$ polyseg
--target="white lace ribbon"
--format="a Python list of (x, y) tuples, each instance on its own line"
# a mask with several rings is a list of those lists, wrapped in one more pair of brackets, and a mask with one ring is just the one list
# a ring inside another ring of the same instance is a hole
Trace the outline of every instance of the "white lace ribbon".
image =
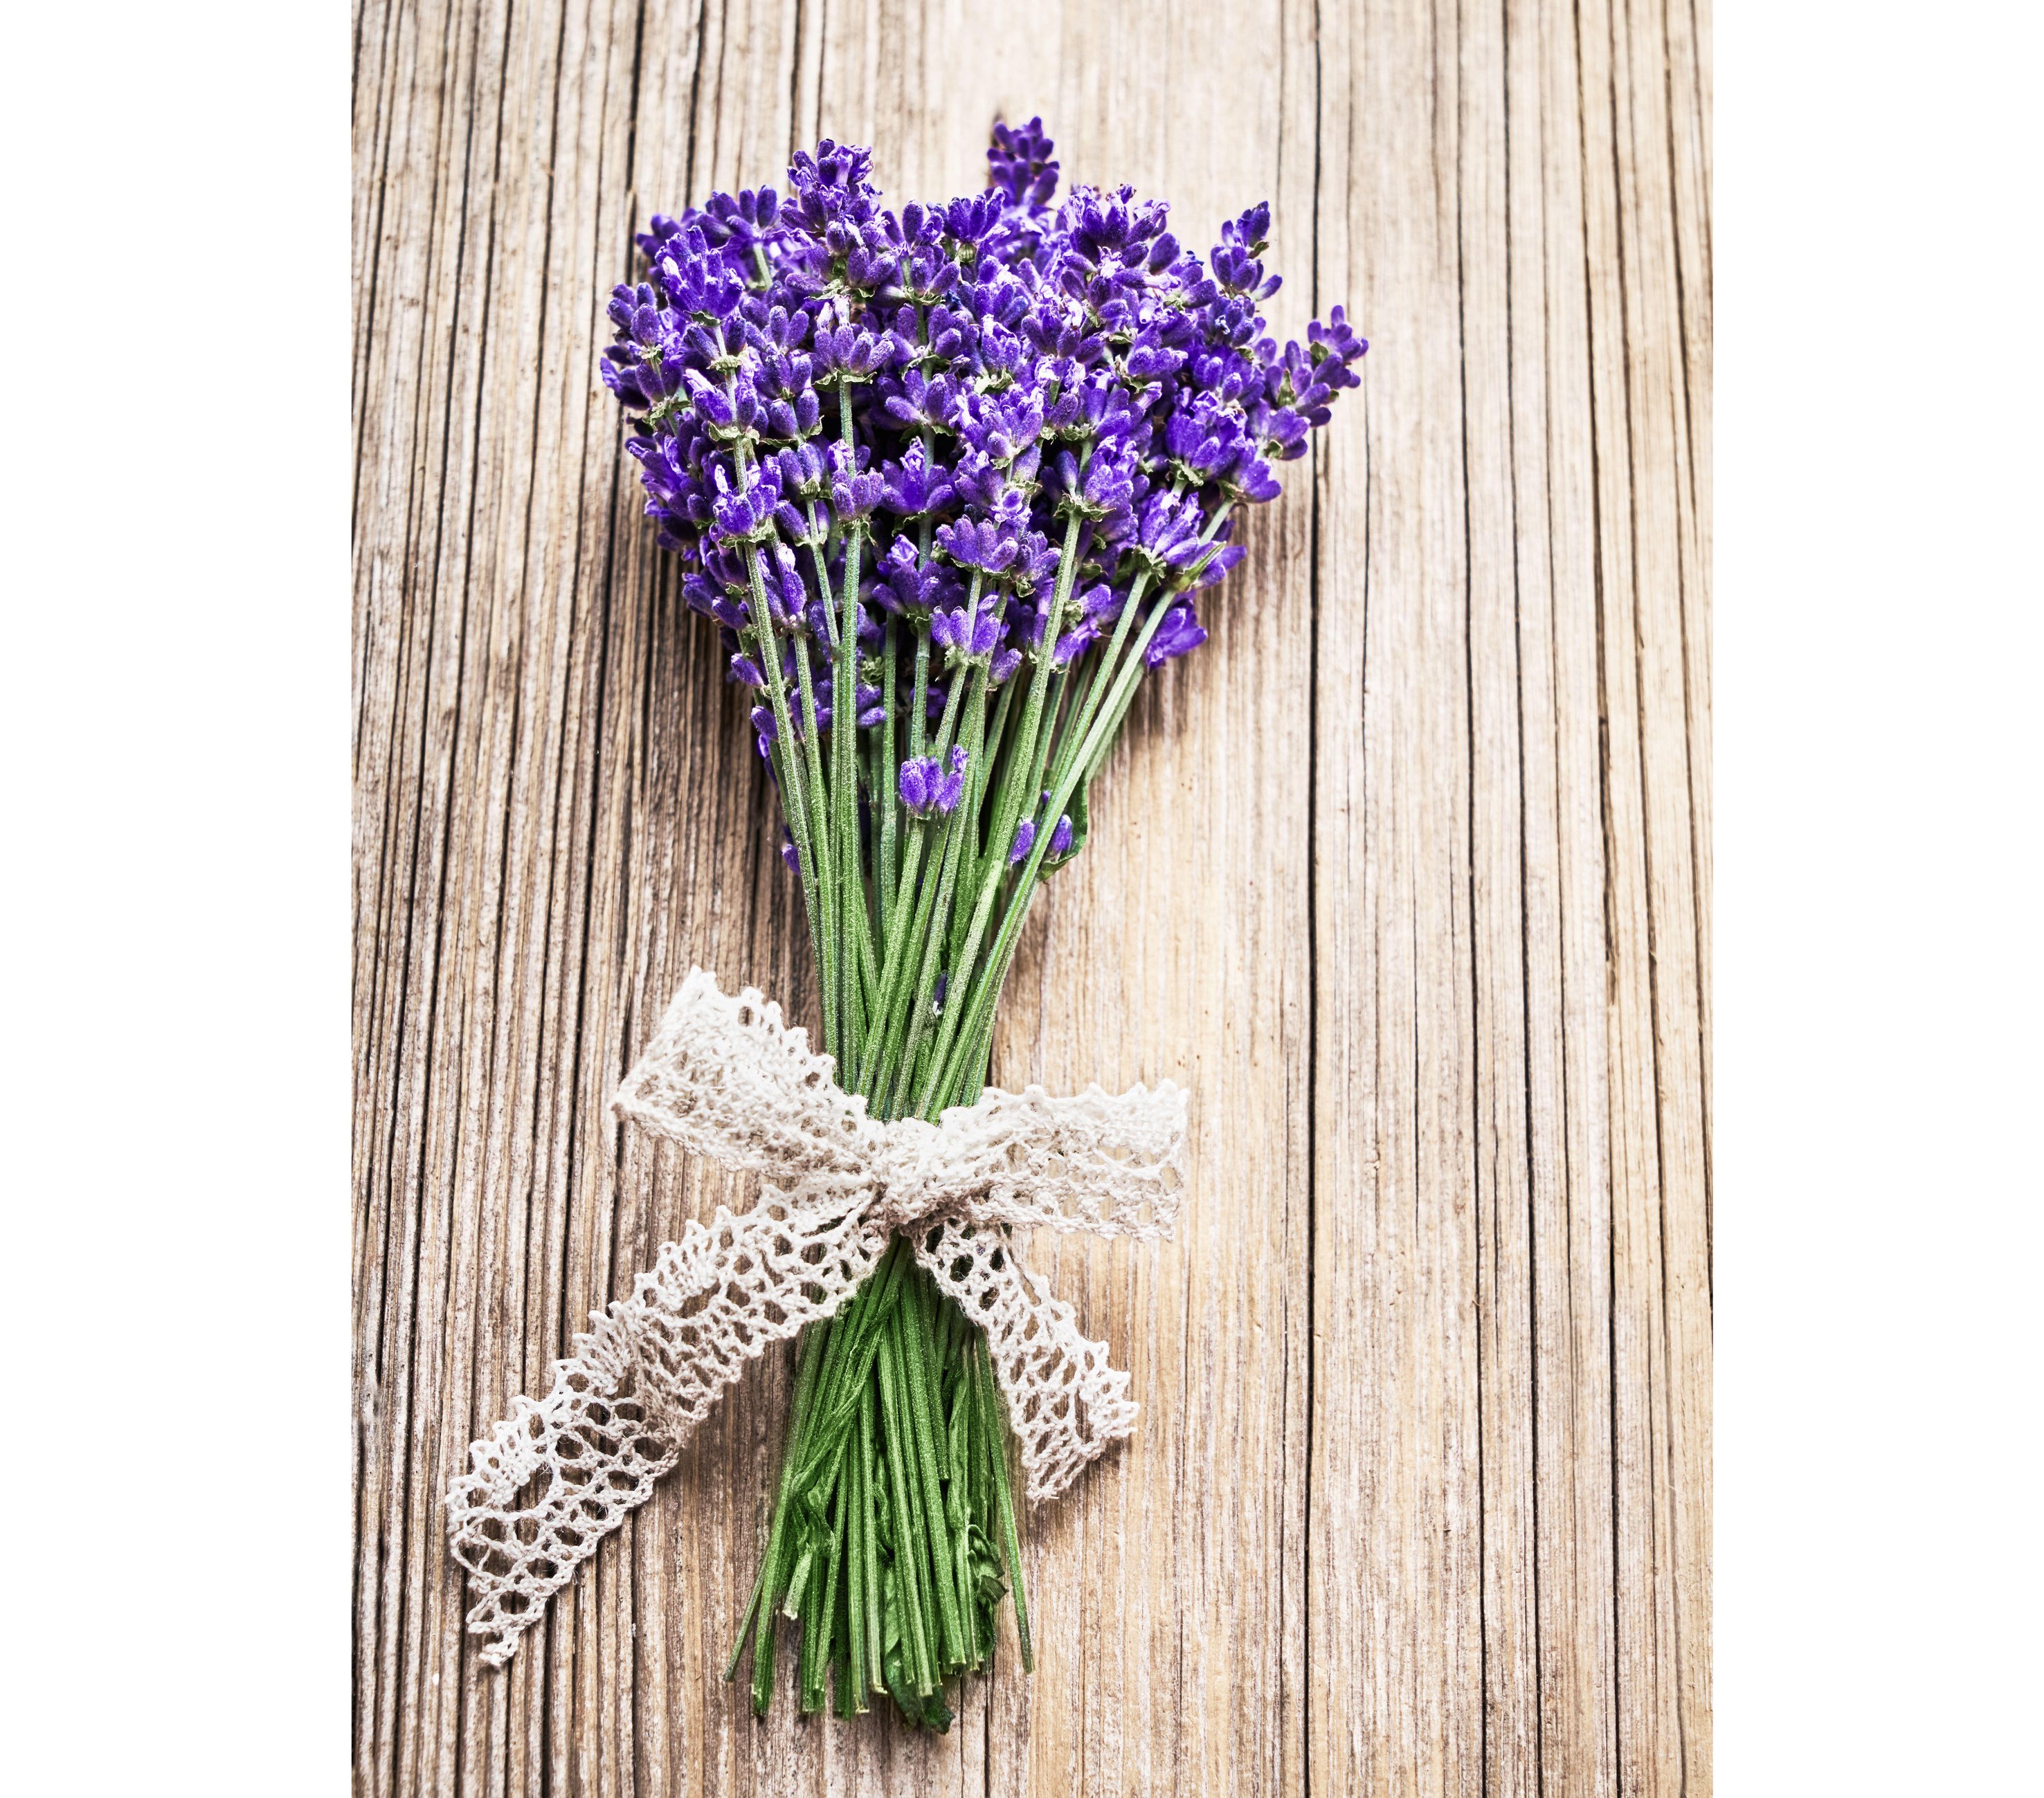
[(835, 1067), (755, 989), (728, 998), (697, 967), (672, 1001), (653, 1042), (613, 1100), (616, 1114), (763, 1183), (759, 1202), (741, 1217), (720, 1206), (708, 1228), (694, 1221), (574, 1346), (543, 1400), (521, 1397), (448, 1485), (451, 1546), (480, 1597), (467, 1617), (486, 1662), (502, 1665), (544, 1606), (674, 1462), (684, 1440), (750, 1358), (842, 1305), (879, 1260), (893, 1229), (907, 1231), (920, 1265), (985, 1331), (1034, 1500), (1061, 1493), (1089, 1460), (1132, 1431), (1138, 1410), (1102, 1344), (1081, 1335), (1073, 1309), (1017, 1262), (1005, 1225), (1154, 1239), (1170, 1234), (1185, 1182), (1185, 1093), (1169, 1081), (1112, 1097), (1096, 1085), (1074, 1098), (988, 1089), (975, 1105), (946, 1110), (937, 1126), (911, 1118), (882, 1124), (834, 1082)]

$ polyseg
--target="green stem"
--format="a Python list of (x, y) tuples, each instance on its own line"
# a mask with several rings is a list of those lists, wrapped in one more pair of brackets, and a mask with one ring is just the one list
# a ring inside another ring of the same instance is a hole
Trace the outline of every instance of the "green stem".
[[(913, 820), (909, 849), (895, 901), (893, 929), (886, 944), (878, 982), (877, 1039), (869, 1044), (856, 1088), (881, 1105), (886, 1088), (876, 1077), (884, 1070), (891, 1045), (897, 1043), (905, 1024), (898, 1002), (901, 981), (909, 962), (908, 946), (911, 940), (921, 939), (936, 895), (928, 887), (919, 895), (914, 894), (914, 884), (929, 828), (928, 820)], [(940, 768), (949, 748), (966, 683), (954, 678), (939, 730), (936, 758)], [(969, 815), (962, 804), (946, 824), (946, 852)], [(891, 1116), (883, 1106), (877, 1115)]]
[(846, 1495), (844, 1543), (847, 1577), (846, 1677), (840, 1715), (866, 1712), (869, 1681), (866, 1670), (864, 1589), (867, 1572), (866, 1539), (872, 1526), (864, 1493), (863, 1446), (855, 1434), (840, 1479)]
[[(1051, 832), (1039, 831), (1012, 892), (1002, 924), (988, 958), (985, 973), (973, 988), (968, 1006), (972, 1027), (965, 1032), (965, 1041), (970, 1043), (978, 1030), (982, 1013), (991, 1012), (999, 988), (988, 978), (997, 970), (1003, 978), (1026, 910), (1036, 885)], [(1142, 654), (1168, 607), (1160, 605), (1147, 621), (1110, 698), (1107, 712), (1097, 720), (1078, 757), (1054, 790), (1047, 816), (1052, 818), (1060, 815), (1077, 786), (1082, 769), (1091, 763), (1100, 743), (1109, 740), (1120, 714), (1116, 707), (1132, 690), (1142, 671)], [(931, 1080), (929, 1091), (956, 1083), (959, 1070), (941, 1063)], [(927, 1112), (928, 1096), (918, 1112)]]
[[(1116, 663), (1134, 623), (1141, 613), (1142, 601), (1152, 578), (1153, 570), (1145, 567), (1137, 571), (1108, 644), (1098, 660), (1082, 704), (1075, 707), (1065, 728), (1053, 766), (1054, 786), (1068, 770), (1074, 755), (1087, 733), (1102, 701), (1120, 670)], [(1208, 544), (1230, 509), (1224, 501), (1206, 517), (1198, 541)], [(1171, 495), (1175, 498), (1182, 493), (1185, 483), (1182, 475), (1174, 482)]]
[(879, 865), (875, 886), (879, 910), (878, 931), (882, 942), (886, 942), (897, 866), (897, 831), (901, 811), (894, 754), (894, 709), (897, 690), (897, 640), (895, 619), (889, 616), (883, 623), (883, 711), (879, 734), (879, 763), (874, 789), (874, 804), (881, 818)]
[[(909, 1015), (908, 1038), (895, 1078), (887, 1086), (889, 1116), (896, 1116), (905, 1099), (917, 1049), (927, 1026), (940, 955), (953, 897), (959, 862), (970, 824), (962, 805), (952, 816), (935, 905), (924, 942), (924, 952)], [(973, 670), (973, 746), (975, 750), (983, 743), (986, 668), (982, 663)]]
[(936, 1372), (924, 1351), (930, 1346), (931, 1324), (920, 1297), (928, 1279), (919, 1273), (897, 1313), (905, 1368), (907, 1392), (914, 1450), (922, 1481), (921, 1500), (931, 1549), (932, 1580), (939, 1614), (943, 1660), (949, 1667), (962, 1666), (966, 1657), (938, 1464), (936, 1423), (932, 1397)]
[(909, 722), (910, 755), (920, 758), (924, 754), (931, 641), (929, 623), (926, 616), (917, 626), (913, 675), (912, 708)]
[[(1017, 782), (1012, 770), (1005, 776), (995, 801), (993, 826), (986, 846), (987, 869), (963, 951), (953, 962), (951, 993), (968, 992), (978, 943), (1005, 868), (1006, 860), (1024, 801), (1033, 813), (1044, 745), (1039, 738), (1055, 650), (1076, 568), (1075, 549), (1082, 521), (1076, 515), (1069, 521), (1056, 588), (1039, 643), (1035, 646), (1035, 666), (1018, 742), (1032, 747), (1027, 780)], [(922, 1082), (916, 1113), (928, 1116), (936, 1077), (956, 1031), (960, 1012), (947, 997), (945, 1014), (930, 1057), (930, 1078)]]
[[(753, 1699), (756, 1715), (765, 1715), (771, 1696), (776, 1609), (783, 1590), (780, 1582), (785, 1555), (793, 1479), (820, 1361), (820, 1332), (805, 1331), (797, 1353), (797, 1377), (791, 1418), (789, 1450), (785, 1460), (762, 1574), (755, 1649)], [(736, 1655), (729, 1671), (736, 1672)]]
[(924, 1632), (924, 1604), (916, 1549), (919, 1531), (911, 1487), (900, 1450), (907, 1440), (906, 1420), (901, 1414), (897, 1360), (889, 1332), (882, 1334), (878, 1354), (881, 1416), (889, 1447), (886, 1458), (894, 1523), (895, 1558), (905, 1652), (912, 1668), (910, 1684), (920, 1695), (937, 1689), (933, 1660)]
[[(939, 1106), (972, 1105), (984, 1089), (995, 1008), (990, 1006), (971, 1021), (969, 1035), (962, 1039), (951, 1060), (957, 1073), (948, 1089), (939, 1089)], [(1000, 966), (992, 967), (989, 989), (998, 997), (1015, 951), (1012, 943), (1007, 947)]]
[[(827, 971), (827, 949), (818, 868), (785, 682), (780, 664), (779, 647), (759, 570), (757, 549), (747, 554), (757, 650), (766, 678), (781, 759), (781, 792), (796, 847), (800, 878), (820, 975)], [(824, 989), (828, 997), (829, 984), (826, 978)]]
[[(977, 827), (986, 794), (989, 788), (998, 745), (995, 740), (1004, 728), (1014, 686), (1012, 682), (1003, 686), (1001, 700), (996, 708), (995, 725), (986, 743), (975, 748), (967, 770), (967, 782), (959, 808), (970, 823), (961, 851), (959, 892), (975, 892), (991, 860), (992, 846), (980, 843)], [(954, 911), (947, 949), (954, 970), (961, 966), (957, 956), (963, 937), (966, 919)]]
[(894, 1028), (893, 993), (905, 959), (905, 943), (912, 934), (913, 917), (919, 912), (927, 916), (930, 894), (916, 895), (914, 884), (929, 830), (929, 820), (911, 820), (908, 845), (901, 874), (900, 889), (893, 907), (893, 920), (884, 949), (874, 1012), (874, 1026), (866, 1047), (854, 1089), (875, 1099), (876, 1078), (886, 1043)]
[(820, 935), (825, 949), (820, 968), (824, 1012), (824, 1036), (827, 1052), (833, 1051), (839, 1034), (840, 961), (836, 924), (836, 898), (833, 863), (835, 834), (825, 795), (807, 636), (798, 632), (794, 638), (799, 689), (804, 711), (803, 759), (809, 776), (809, 804), (816, 823), (814, 839), (825, 852), (817, 874), (816, 893), (820, 905)]
[[(1069, 521), (1054, 597), (1040, 644), (1036, 646), (1030, 692), (1024, 713), (1020, 742), (1033, 746), (1035, 743), (1050, 678), (1055, 646), (1075, 571), (1075, 549), (1082, 521), (1075, 516)], [(1011, 775), (1003, 781), (996, 803), (993, 828), (989, 840), (989, 851), (999, 867), (1005, 859), (1024, 800), (1033, 810), (1035, 795), (1032, 782), (1018, 784)]]
[[(1017, 683), (1012, 679), (1004, 683), (988, 732), (986, 749), (970, 797), (973, 816), (978, 819), (986, 797), (1001, 766), (1000, 759), (1005, 747), (1009, 747), (1007, 725)], [(968, 850), (973, 858), (964, 870), (966, 890), (974, 890), (987, 863), (988, 850), (985, 845), (976, 845), (969, 839)]]
[(798, 1466), (795, 1489), (799, 1494), (812, 1492), (824, 1481), (830, 1458), (840, 1454), (856, 1412), (859, 1395), (870, 1378), (881, 1330), (897, 1303), (903, 1274), (913, 1265), (911, 1248), (897, 1234), (877, 1267), (833, 1323), (843, 1323), (842, 1356), (832, 1355), (827, 1366), (815, 1409), (816, 1421), (809, 1431), (810, 1442)]
[[(837, 895), (840, 960), (842, 1038), (831, 1046), (840, 1066), (854, 1062), (859, 1037), (860, 959), (871, 960), (860, 855), (855, 751), (858, 713), (856, 677), (857, 599), (864, 534), (863, 524), (854, 521), (847, 530), (843, 585), (836, 616), (833, 690), (834, 822), (841, 892)], [(850, 472), (856, 470), (850, 382), (840, 382), (839, 390), (841, 438)]]
[(1005, 1406), (991, 1364), (990, 1353), (984, 1334), (976, 1333), (970, 1349), (978, 1363), (974, 1384), (979, 1396), (983, 1424), (982, 1438), (989, 1462), (1000, 1527), (1003, 1557), (1015, 1605), (1019, 1639), (1024, 1673), (1034, 1673), (1033, 1647), (1028, 1620), (1016, 1514), (1007, 1466)]
[(859, 1416), (859, 1487), (864, 1531), (863, 1546), (865, 1562), (861, 1594), (865, 1609), (863, 1620), (855, 1627), (863, 1627), (865, 1641), (865, 1685), (861, 1693), (884, 1691), (883, 1667), (882, 1606), (877, 1523), (873, 1509), (875, 1498), (875, 1397), (871, 1381), (862, 1384)]
[(820, 1612), (814, 1612), (816, 1650), (813, 1658), (812, 1700), (805, 1708), (820, 1709), (824, 1701), (824, 1667), (831, 1646), (831, 1627), (837, 1607), (838, 1590), (843, 1570), (845, 1489), (842, 1480), (835, 1482), (832, 1513), (830, 1525), (831, 1550), (827, 1572), (824, 1603)]

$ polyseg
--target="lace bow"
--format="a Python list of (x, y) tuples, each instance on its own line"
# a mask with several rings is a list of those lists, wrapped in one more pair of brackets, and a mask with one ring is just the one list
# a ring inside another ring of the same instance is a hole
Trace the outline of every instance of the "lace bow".
[(486, 1663), (502, 1665), (544, 1607), (674, 1463), (686, 1437), (751, 1358), (840, 1307), (878, 1263), (894, 1229), (909, 1230), (918, 1260), (986, 1335), (1034, 1500), (1055, 1496), (1112, 1442), (1132, 1434), (1138, 1410), (1102, 1344), (1082, 1336), (1072, 1308), (1016, 1261), (1008, 1229), (1050, 1228), (1151, 1240), (1170, 1234), (1184, 1184), (1186, 1094), (1170, 1081), (1112, 1097), (1096, 1085), (1074, 1098), (988, 1089), (974, 1106), (947, 1110), (936, 1126), (916, 1118), (880, 1124), (834, 1082), (835, 1067), (755, 989), (729, 998), (697, 967), (672, 1001), (654, 1041), (615, 1095), (614, 1112), (737, 1172), (763, 1176), (760, 1201), (742, 1217), (720, 1206), (708, 1228), (694, 1221), (574, 1346), (543, 1400), (521, 1397), (451, 1481), (446, 1499), (452, 1550), (481, 1596), (466, 1620)]

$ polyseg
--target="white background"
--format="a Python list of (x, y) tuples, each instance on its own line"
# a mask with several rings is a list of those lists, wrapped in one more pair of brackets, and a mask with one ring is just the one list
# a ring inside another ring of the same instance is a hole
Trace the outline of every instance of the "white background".
[[(8, 1417), (0, 1690), (8, 1786), (17, 1792), (338, 1793), (346, 1789), (349, 1704), (349, 18), (339, 8), (113, 6), (11, 14), (0, 93), (7, 232), (0, 313), (0, 908), (5, 908), (4, 1137), (0, 1138)], [(1716, 1689), (1720, 1788), (1728, 1794), (2034, 1790), (2020, 1727), (2035, 1712), (2038, 1247), (2038, 171), (2033, 86), (2044, 41), (2018, 6), (1735, 6), (1717, 21), (1716, 716)]]
[(2038, 1790), (2038, 1699), (2040, 1199), (2040, 686), (2044, 685), (2044, 574), (2040, 574), (2040, 27), (2034, 7), (1796, 5), (1726, 8), (1716, 41), (1716, 1223), (1717, 1711), (1723, 1793), (1981, 1794)]

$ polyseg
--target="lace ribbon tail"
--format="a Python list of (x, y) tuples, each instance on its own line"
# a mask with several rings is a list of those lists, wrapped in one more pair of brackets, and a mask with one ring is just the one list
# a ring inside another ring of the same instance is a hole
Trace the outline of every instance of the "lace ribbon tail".
[(679, 1454), (680, 1432), (663, 1434), (636, 1394), (634, 1323), (622, 1302), (591, 1334), (577, 1337), (578, 1354), (554, 1364), (554, 1384), (544, 1400), (516, 1399), (512, 1414), (471, 1448), (471, 1471), (451, 1480), (446, 1497), (451, 1553), (464, 1568), (478, 1600), (467, 1614), (467, 1631), (490, 1638), (479, 1653), (485, 1664), (501, 1667), (514, 1653), (523, 1631), (540, 1619), (546, 1601), (650, 1494)]
[(871, 1270), (885, 1249), (888, 1232), (866, 1221), (863, 1194), (787, 1195), (769, 1189), (742, 1218), (720, 1207), (709, 1228), (691, 1220), (679, 1242), (664, 1244), (655, 1268), (639, 1277), (632, 1297), (616, 1301), (575, 1343), (575, 1355), (555, 1364), (555, 1381), (544, 1400), (517, 1399), (511, 1416), (471, 1448), (471, 1470), (451, 1480), (446, 1497), (451, 1550), (479, 1596), (466, 1618), (468, 1632), (490, 1638), (480, 1651), (484, 1663), (502, 1666), (547, 1603), (651, 1492), (720, 1393), (770, 1343), (794, 1335), (805, 1323), (835, 1312)]
[(1108, 1347), (1080, 1333), (1073, 1306), (1052, 1295), (1047, 1281), (1020, 1266), (1010, 1239), (997, 1227), (971, 1225), (955, 1216), (917, 1224), (911, 1231), (917, 1259), (969, 1318), (986, 1330), (993, 1366), (1020, 1449), (1029, 1499), (1035, 1503), (1059, 1495), (1091, 1460), (1134, 1431), (1140, 1407), (1126, 1397), (1131, 1377), (1109, 1364)]

